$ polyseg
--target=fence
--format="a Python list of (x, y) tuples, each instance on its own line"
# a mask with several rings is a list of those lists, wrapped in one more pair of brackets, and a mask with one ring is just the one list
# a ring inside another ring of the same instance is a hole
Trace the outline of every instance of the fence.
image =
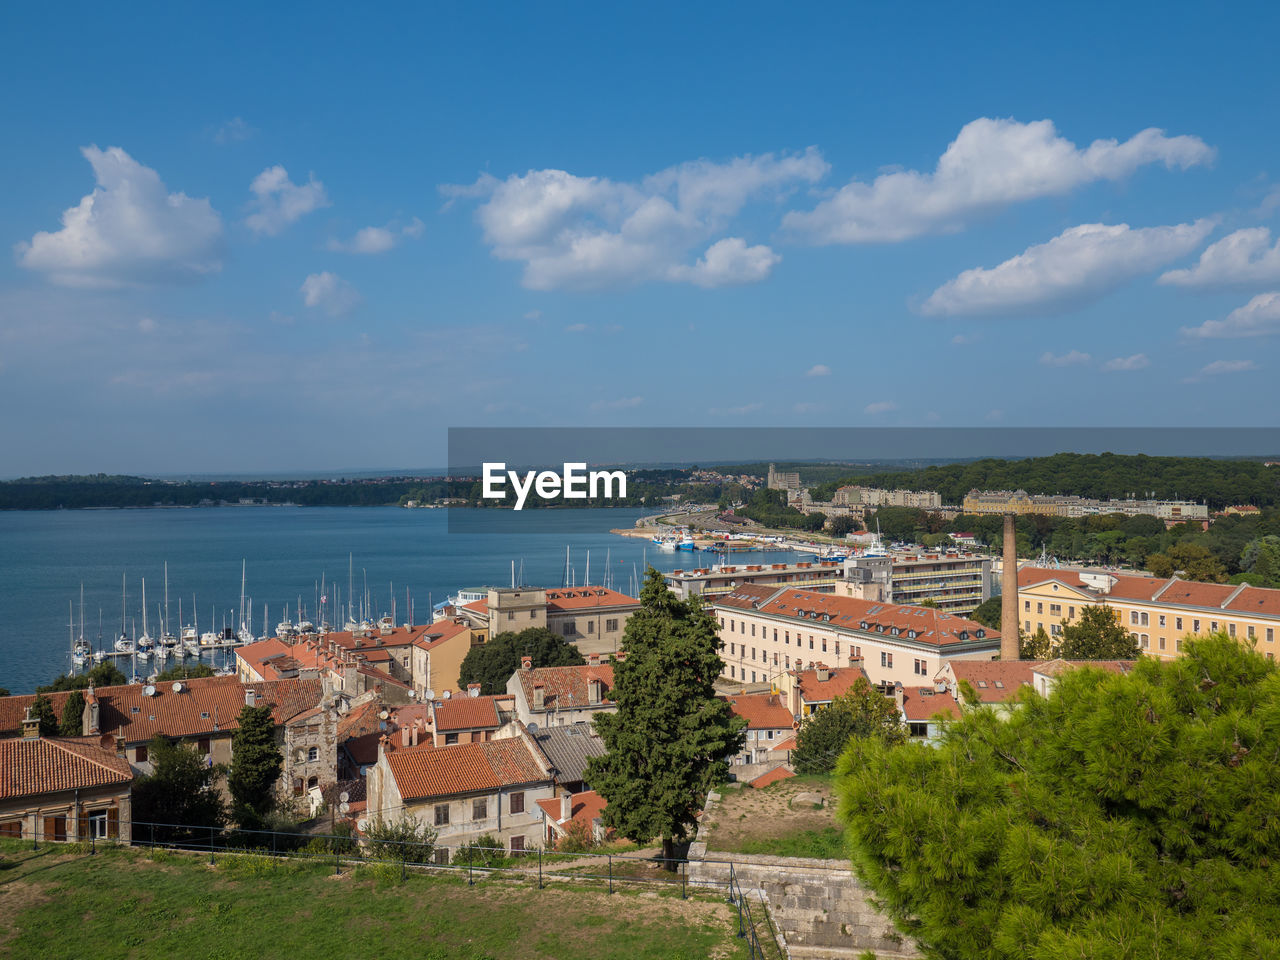
[[(181, 850), (207, 854), (212, 865), (218, 856), (250, 853), (282, 859), (305, 860), (332, 866), (335, 873), (372, 863), (398, 868), (402, 881), (412, 873), (464, 873), (469, 886), (481, 879), (498, 876), (538, 883), (539, 889), (552, 882), (591, 882), (606, 885), (609, 893), (628, 884), (659, 885), (673, 890), (678, 886), (682, 900), (691, 889), (722, 893), (738, 912), (738, 936), (747, 940), (752, 960), (767, 960), (751, 905), (737, 883), (732, 861), (703, 861), (728, 865), (728, 882), (688, 877), (688, 860), (590, 851), (578, 853), (549, 851), (538, 848), (522, 851), (477, 844), (447, 844), (371, 839), (367, 837), (153, 823), (135, 820), (132, 824), (133, 846)], [(761, 907), (765, 928), (776, 955), (781, 956), (767, 911)]]

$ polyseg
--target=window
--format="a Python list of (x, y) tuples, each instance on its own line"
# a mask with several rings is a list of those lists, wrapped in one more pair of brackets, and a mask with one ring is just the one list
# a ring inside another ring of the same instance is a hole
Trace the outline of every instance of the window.
[(450, 853), (448, 847), (439, 847), (433, 852), (434, 864), (442, 866), (447, 866), (449, 861)]
[(823, 652), (827, 652), (828, 647), (827, 644), (827, 639), (823, 637), (821, 648)]
[(135, 762), (141, 763), (147, 761), (148, 754), (146, 744), (142, 745), (138, 745), (135, 749)]
[(1130, 621), (1131, 625), (1138, 625), (1139, 622), (1138, 617), (1138, 611), (1130, 611)]
[(1025, 624), (1025, 629), (1029, 634), (1031, 631), (1031, 622), (1032, 621), (1028, 620), (1024, 622)]
[(307, 757), (307, 762), (315, 762), (319, 760), (319, 752), (318, 747), (313, 746), (308, 748)]
[(909, 736), (912, 738), (923, 738), (927, 737), (928, 729), (928, 724), (925, 722), (912, 722), (908, 724), (909, 730)]
[(1024, 603), (1024, 612), (1030, 612), (1031, 606), (1030, 601), (1027, 599)]
[(591, 635), (594, 631), (594, 621), (589, 620), (587, 624), (587, 633)]
[(790, 670), (790, 659), (789, 655), (784, 655), (784, 664), (786, 669)]
[(314, 789), (318, 787), (318, 777), (313, 775), (307, 779), (307, 789)]
[(731, 619), (729, 622), (729, 628), (730, 632), (736, 632), (736, 623)]
[(789, 631), (784, 631), (784, 642), (788, 645), (790, 642), (790, 636)]
[(507, 611), (507, 620), (515, 620), (515, 615), (514, 611)]
[(853, 656), (856, 658), (861, 658), (861, 650), (860, 646), (854, 646), (853, 651)]
[(0, 822), (0, 837), (15, 838), (21, 838), (22, 834), (22, 820), (8, 820), (10, 821)]
[(1234, 638), (1236, 635), (1236, 626), (1233, 622), (1228, 625), (1228, 632), (1229, 636)]
[(810, 635), (809, 640), (809, 649), (814, 650), (814, 639), (812, 635)]
[(458, 742), (458, 734), (456, 733), (447, 733), (445, 736), (445, 745), (456, 745)]
[(513, 814), (523, 813), (525, 809), (525, 796), (524, 792), (515, 792), (510, 795), (510, 812)]
[(1055, 636), (1060, 635), (1062, 631), (1062, 624), (1050, 624), (1050, 635)]
[(1140, 615), (1140, 625), (1145, 626), (1149, 626), (1149, 614), (1146, 612), (1142, 612)]
[(1075, 610), (1073, 605), (1068, 607), (1068, 619), (1074, 619), (1075, 615)]
[(577, 632), (575, 620), (566, 620), (564, 626), (565, 635), (575, 634)]
[(887, 656), (886, 652), (882, 651), (881, 654), (881, 667), (883, 668), (887, 666)]
[(777, 632), (776, 628), (772, 628), (772, 638), (775, 643), (777, 639)]
[(1140, 637), (1140, 644), (1143, 649), (1148, 649), (1148, 638), (1145, 634)]
[(1175, 628), (1179, 630), (1183, 629), (1183, 617), (1175, 617)]
[(210, 742), (209, 738), (200, 738), (197, 742), (197, 752), (204, 754), (210, 753)]
[(449, 816), (449, 808), (448, 804), (437, 804), (434, 809), (434, 822), (435, 826), (444, 826), (448, 825), (450, 821)]
[(1183, 639), (1180, 637), (1176, 639), (1175, 643), (1176, 645), (1176, 650), (1181, 653), (1183, 649)]
[(1274, 638), (1274, 628), (1268, 627), (1266, 631), (1266, 640), (1269, 642), (1273, 642)]
[(615, 618), (611, 619), (606, 619), (605, 626), (607, 632), (616, 632), (619, 627), (619, 623), (618, 619)]
[(1166, 626), (1166, 615), (1160, 614), (1158, 620), (1158, 624), (1161, 628)]
[(304, 791), (304, 782), (302, 778), (295, 778), (293, 785), (293, 792), (295, 796), (301, 796)]
[(487, 798), (473, 799), (472, 819), (477, 821), (487, 819)]
[(1037, 602), (1036, 607), (1036, 614), (1043, 614), (1043, 602)]
[(751, 682), (753, 683), (757, 682), (757, 673), (753, 670), (751, 673)]
[(735, 653), (735, 644), (731, 642), (729, 646), (729, 652), (732, 657)]
[(1210, 622), (1210, 632), (1217, 632), (1219, 628), (1218, 621), (1214, 620)]
[(736, 678), (735, 675), (735, 668), (731, 665), (729, 669), (730, 670), (730, 674), (731, 678)]
[(919, 658), (913, 660), (913, 672), (917, 675), (921, 673), (921, 666)]
[(1061, 615), (1061, 605), (1050, 603), (1050, 615)]
[(720, 618), (719, 619), (719, 624), (721, 629), (725, 629), (725, 621), (723, 617), (722, 617)]
[(536, 619), (536, 611), (532, 610), (530, 610), (529, 615), (530, 619)]
[(751, 649), (751, 659), (754, 661), (756, 658), (756, 652), (757, 648), (753, 647)]
[(1247, 630), (1247, 635), (1249, 639), (1255, 639), (1255, 629), (1253, 625), (1248, 625)]
[(928, 672), (928, 667), (927, 660), (920, 660), (920, 673), (927, 676)]
[(1166, 649), (1166, 638), (1162, 636), (1159, 639), (1159, 649), (1162, 650)]
[(510, 838), (510, 849), (512, 854), (524, 854), (526, 837), (522, 836), (514, 836)]
[(1199, 633), (1201, 628), (1201, 621), (1198, 619), (1193, 619), (1193, 633)]

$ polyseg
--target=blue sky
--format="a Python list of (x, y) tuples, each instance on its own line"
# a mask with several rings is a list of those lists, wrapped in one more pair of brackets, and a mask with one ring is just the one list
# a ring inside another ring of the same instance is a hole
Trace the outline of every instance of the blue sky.
[(617, 10), (601, 4), (403, 7), (356, 19), (340, 5), (207, 5), (10, 7), (0, 16), (1, 174), (0, 219), (11, 254), (0, 259), (0, 398), (6, 475), (94, 471), (154, 473), (429, 466), (443, 462), (445, 428), (472, 425), (1274, 425), (1280, 314), (1280, 73), (1274, 68), (1275, 7), (1256, 3), (1223, 13), (1186, 5), (920, 7), (652, 3)]

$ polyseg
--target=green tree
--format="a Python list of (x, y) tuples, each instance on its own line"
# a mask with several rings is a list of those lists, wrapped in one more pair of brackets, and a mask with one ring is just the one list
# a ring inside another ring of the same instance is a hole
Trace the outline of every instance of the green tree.
[(1114, 611), (1107, 605), (1085, 605), (1080, 612), (1080, 618), (1074, 623), (1064, 625), (1058, 648), (1058, 655), (1065, 659), (1080, 660), (1130, 660), (1140, 657), (1140, 647), (1137, 639), (1130, 635), (1118, 621)]
[(1019, 655), (1021, 659), (1040, 660), (1052, 659), (1054, 652), (1054, 645), (1049, 635), (1041, 624), (1033, 634), (1029, 635), (1023, 631), (1019, 630)]
[(833, 537), (843, 537), (850, 533), (858, 531), (860, 527), (856, 518), (850, 515), (835, 516), (830, 522), (829, 531)]
[(275, 726), (270, 706), (244, 706), (238, 718), (239, 726), (232, 737), (232, 761), (227, 783), (232, 799), (232, 813), (239, 826), (251, 829), (257, 829), (276, 804), (275, 788), (281, 772), (283, 759), (275, 737)]
[(154, 840), (166, 842), (190, 837), (207, 840), (209, 829), (222, 827), (226, 821), (225, 807), (215, 781), (221, 769), (206, 764), (205, 759), (189, 746), (172, 742), (159, 734), (148, 744), (148, 758), (154, 772), (135, 779), (131, 796), (135, 840)]
[(364, 832), (374, 859), (420, 863), (431, 862), (437, 835), (433, 828), (419, 823), (417, 819), (406, 812), (393, 820), (383, 820), (380, 816), (369, 823)]
[(48, 685), (37, 687), (37, 692), (58, 692), (67, 690), (86, 689), (92, 684), (95, 688), (128, 684), (128, 679), (112, 661), (108, 660), (95, 665), (84, 673), (76, 675), (61, 675)]
[(852, 738), (876, 738), (887, 744), (903, 742), (905, 736), (895, 701), (872, 686), (866, 677), (858, 677), (847, 692), (835, 698), (830, 705), (811, 714), (802, 722), (797, 735), (797, 747), (792, 756), (797, 774), (830, 773)]
[(1185, 656), (1169, 662), (1144, 657), (1127, 676), (1080, 668), (1061, 676), (1048, 699), (1027, 690), (1008, 717), (978, 709), (950, 726), (937, 748), (886, 747), (875, 739), (855, 740), (837, 768), (838, 817), (847, 825), (856, 868), (903, 932), (918, 940), (927, 956), (949, 960), (1114, 960), (1165, 957), (1193, 960), (1280, 956), (1280, 891), (1275, 872), (1280, 843), (1273, 798), (1280, 795), (1280, 767), (1272, 759), (1280, 748), (1280, 688), (1275, 665), (1238, 643), (1219, 636), (1188, 642)]
[(59, 735), (67, 737), (77, 737), (83, 734), (83, 713), (85, 706), (85, 700), (83, 694), (78, 690), (72, 692), (66, 699), (63, 707), (59, 731)]
[(202, 678), (215, 676), (215, 672), (209, 664), (197, 663), (192, 665), (180, 664), (171, 667), (157, 674), (156, 681), (158, 683), (195, 678)]
[(562, 636), (544, 627), (532, 627), (521, 631), (501, 633), (486, 643), (472, 648), (464, 658), (460, 668), (459, 685), (464, 690), (470, 683), (480, 683), (482, 695), (505, 694), (508, 680), (519, 669), (522, 657), (529, 656), (534, 667), (582, 665), (585, 661), (579, 650)]
[(650, 566), (641, 593), (641, 608), (627, 622), (622, 644), (627, 656), (615, 664), (612, 695), (618, 712), (598, 716), (594, 722), (608, 752), (589, 761), (585, 778), (607, 800), (604, 821), (625, 837), (642, 844), (661, 836), (667, 869), (674, 869), (674, 844), (686, 838), (709, 788), (726, 778), (729, 758), (742, 747), (746, 719), (734, 716), (727, 701), (716, 696), (713, 683), (723, 670), (717, 624), (696, 596), (683, 602), (667, 589), (662, 574)]
[(31, 704), (30, 715), (39, 720), (39, 736), (44, 737), (50, 737), (59, 735), (59, 722), (49, 698), (41, 692)]
[(1157, 577), (1170, 577), (1176, 574), (1188, 580), (1220, 583), (1226, 580), (1227, 572), (1224, 566), (1208, 548), (1200, 544), (1192, 543), (1178, 543), (1163, 553), (1153, 553), (1147, 557), (1147, 567)]
[(979, 605), (969, 616), (969, 618), (989, 628), (997, 631), (1001, 629), (1002, 600), (1001, 596), (993, 596)]

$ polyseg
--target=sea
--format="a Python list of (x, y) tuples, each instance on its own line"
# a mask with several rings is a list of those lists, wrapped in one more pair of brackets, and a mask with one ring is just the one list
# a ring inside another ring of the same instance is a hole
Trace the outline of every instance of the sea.
[[(72, 633), (79, 636), (82, 586), (84, 638), (109, 649), (122, 629), (122, 579), (124, 628), (131, 637), (143, 632), (142, 587), (145, 579), (148, 633), (158, 637), (165, 598), (165, 567), (167, 562), (169, 629), (177, 635), (184, 625), (197, 625), (200, 631), (238, 625), (242, 564), (255, 634), (271, 629), (287, 615), (297, 623), (299, 610), (316, 622), (342, 623), (336, 605), (368, 598), (366, 610), (376, 616), (395, 614), (397, 624), (407, 621), (406, 603), (412, 606), (415, 623), (429, 622), (429, 609), (463, 588), (520, 584), (551, 588), (584, 583), (589, 571), (590, 583), (633, 593), (647, 563), (663, 571), (718, 563), (715, 553), (663, 552), (647, 540), (612, 534), (654, 512), (637, 509), (576, 509), (524, 511), (541, 515), (535, 525), (513, 526), (512, 511), (468, 509), (465, 523), (449, 523), (450, 510), (385, 507), (221, 507), (0, 512), (0, 687), (23, 694), (69, 670)], [(732, 562), (791, 562), (802, 557), (788, 552), (734, 554)], [(127, 676), (133, 668), (127, 659), (116, 659)], [(136, 667), (141, 674), (157, 668), (155, 661)]]

